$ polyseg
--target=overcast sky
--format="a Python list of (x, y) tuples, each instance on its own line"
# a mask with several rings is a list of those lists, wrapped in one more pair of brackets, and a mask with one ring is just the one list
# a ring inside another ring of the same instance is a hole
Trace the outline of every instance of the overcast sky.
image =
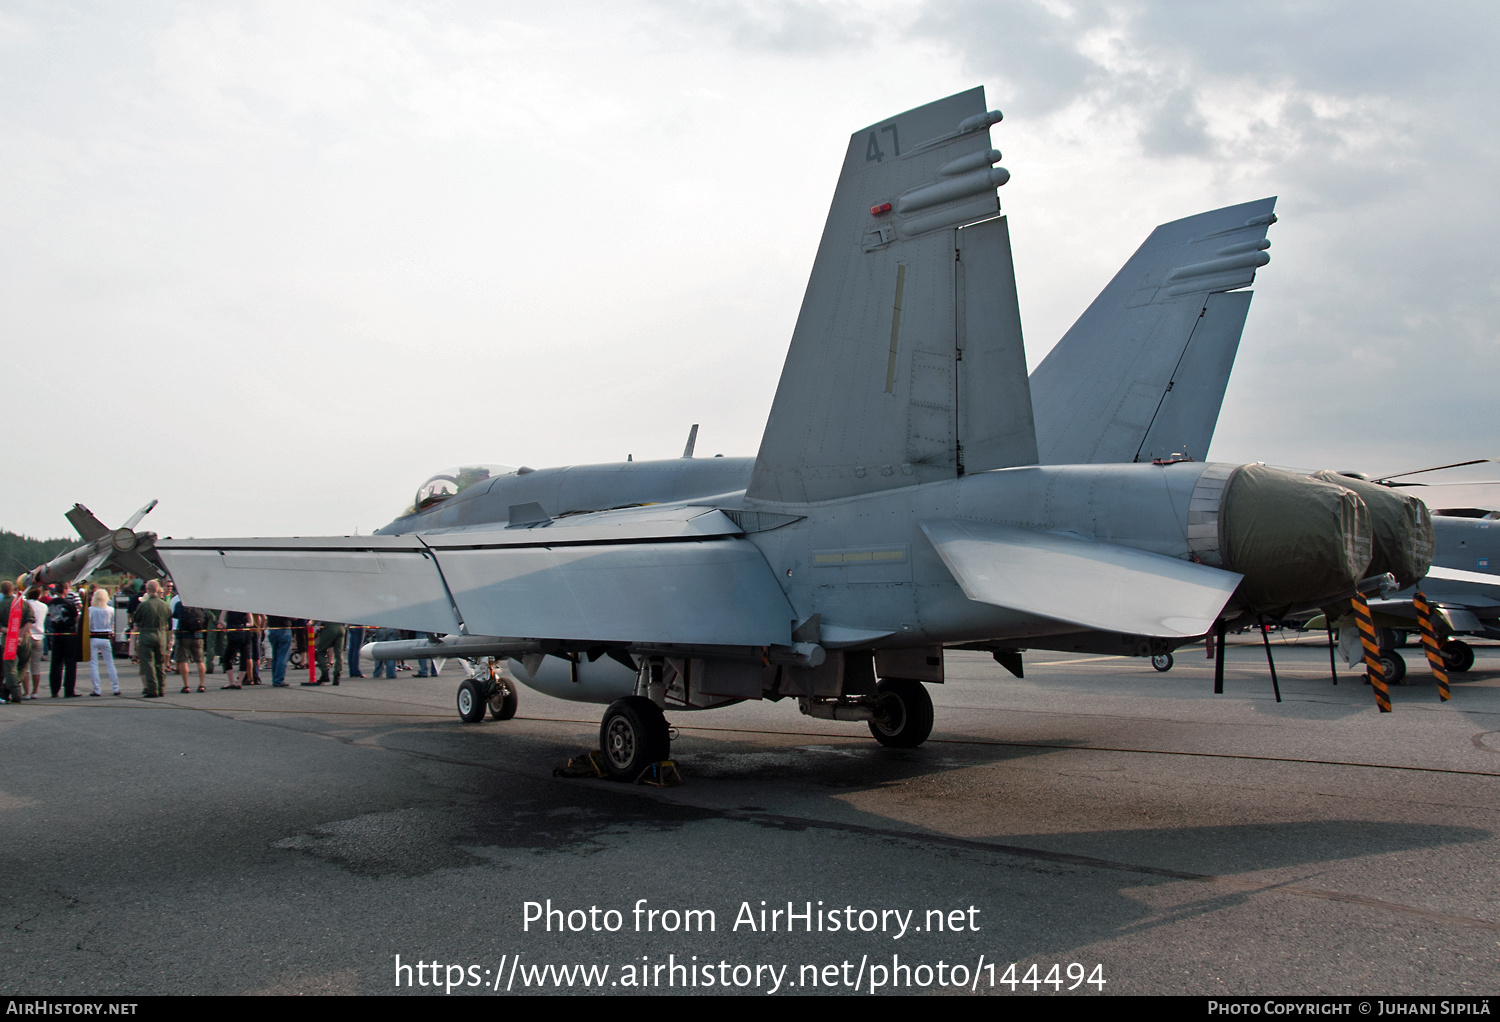
[(111, 525), (153, 497), (162, 501), (145, 524), (166, 535), (366, 533), (393, 518), (431, 471), (462, 462), (550, 465), (678, 455), (690, 423), (702, 423), (698, 453), (755, 454), (849, 133), (866, 123), (980, 83), (1006, 118), (991, 134), (1013, 178), (1000, 192), (1011, 226), (1029, 359), (1034, 366), (1156, 223), (1274, 193), (1278, 212), (1211, 458), (1386, 472), (1500, 453), (1500, 341), (1498, 8), (1491, 4), (1122, 2), (660, 3), (5, 3), (0, 3), (0, 332), (9, 413), (0, 527), (48, 537), (69, 532), (61, 513), (79, 500)]

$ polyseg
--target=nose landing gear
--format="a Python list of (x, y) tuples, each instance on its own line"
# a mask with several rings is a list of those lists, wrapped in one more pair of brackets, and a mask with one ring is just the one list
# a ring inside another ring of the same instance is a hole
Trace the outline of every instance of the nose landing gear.
[(473, 678), (466, 679), (460, 684), (457, 694), (457, 707), (460, 718), (467, 723), (476, 723), (482, 721), (487, 710), (492, 720), (507, 720), (514, 717), (518, 708), (518, 695), (516, 682), (502, 672), (494, 658), (489, 658)]

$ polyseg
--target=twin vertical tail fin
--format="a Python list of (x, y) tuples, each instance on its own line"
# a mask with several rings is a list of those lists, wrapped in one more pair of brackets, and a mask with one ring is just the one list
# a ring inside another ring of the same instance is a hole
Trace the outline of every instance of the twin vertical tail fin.
[(968, 472), (1037, 462), (1037, 452), (1007, 226), (995, 190), (1009, 178), (990, 142), (989, 128), (1001, 115), (988, 111), (980, 87), (881, 121), (852, 135), (747, 494), (751, 500), (804, 503), (951, 478)]
[(1203, 461), (1213, 434), (1253, 293), (1240, 290), (1253, 282), (1256, 269), (1269, 261), (1267, 229), (1274, 221), (1274, 197), (1203, 213), (1157, 227), (1037, 368), (1031, 378), (1039, 453), (1043, 465), (1148, 461), (1182, 453)]

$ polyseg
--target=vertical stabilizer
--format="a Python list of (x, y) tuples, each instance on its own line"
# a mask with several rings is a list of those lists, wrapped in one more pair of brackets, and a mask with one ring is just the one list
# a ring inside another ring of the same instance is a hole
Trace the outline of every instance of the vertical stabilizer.
[(1269, 261), (1267, 229), (1274, 221), (1274, 197), (1212, 211), (1158, 226), (1032, 374), (1030, 385), (1036, 411), (1036, 435), (1042, 464), (1063, 464), (1147, 461), (1181, 452), (1203, 461), (1212, 437), (1253, 293), (1240, 290), (1253, 282), (1256, 269)]
[(1035, 438), (1006, 224), (998, 214), (996, 188), (1008, 179), (987, 131), (1000, 114), (987, 112), (982, 89), (976, 88), (872, 125), (852, 135), (747, 494), (753, 500), (810, 502), (939, 480), (983, 468), (1036, 462)]

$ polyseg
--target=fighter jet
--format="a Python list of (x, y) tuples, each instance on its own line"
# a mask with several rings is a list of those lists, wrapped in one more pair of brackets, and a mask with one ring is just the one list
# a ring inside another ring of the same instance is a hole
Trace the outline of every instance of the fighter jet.
[[(1420, 580), (1412, 580), (1396, 592), (1370, 602), (1372, 617), (1381, 639), (1381, 660), (1389, 678), (1398, 681), (1405, 676), (1406, 666), (1396, 649), (1406, 633), (1418, 630), (1415, 594), (1421, 591), (1433, 609), (1442, 658), (1447, 671), (1461, 673), (1472, 669), (1475, 658), (1473, 647), (1458, 636), (1463, 635), (1494, 639), (1500, 638), (1500, 520), (1500, 513), (1481, 508), (1438, 509), (1432, 516), (1434, 551), (1430, 568)], [(1486, 462), (1491, 459), (1476, 460), (1391, 475), (1374, 479), (1371, 483), (1388, 487), (1412, 486), (1409, 476)], [(1350, 666), (1358, 662), (1352, 626), (1347, 633), (1340, 631), (1341, 648)]]
[(155, 499), (135, 512), (119, 529), (109, 529), (83, 505), (77, 503), (65, 516), (85, 543), (24, 574), (21, 578), (22, 587), (51, 584), (59, 581), (78, 582), (106, 566), (122, 572), (128, 572), (142, 578), (166, 578), (166, 573), (155, 558), (154, 549), (157, 537), (153, 532), (135, 531), (135, 526), (158, 504)]
[[(995, 190), (1008, 179), (989, 132), (1001, 119), (976, 88), (870, 125), (852, 135), (766, 429), (744, 490), (570, 515), (548, 512), (540, 500), (510, 503), (504, 528), (482, 515), (466, 524), (462, 491), (441, 504), (429, 527), (358, 538), (164, 540), (157, 545), (187, 603), (398, 627), (450, 636), (439, 644), (451, 652), (516, 657), (527, 682), (553, 693), (607, 704), (600, 735), (607, 768), (631, 779), (669, 752), (665, 711), (707, 709), (747, 699), (795, 698), (809, 716), (866, 722), (878, 742), (907, 748), (925, 741), (933, 722), (925, 683), (942, 683), (944, 647), (980, 643), (1035, 647), (1089, 635), (1134, 650), (1206, 634), (1224, 616), (1324, 601), (1352, 592), (1369, 563), (1371, 534), (1365, 504), (1348, 488), (1273, 468), (1178, 461), (1170, 463), (1040, 465), (1006, 227)], [(491, 692), (477, 679), (459, 690), (460, 713), (479, 720)]]

